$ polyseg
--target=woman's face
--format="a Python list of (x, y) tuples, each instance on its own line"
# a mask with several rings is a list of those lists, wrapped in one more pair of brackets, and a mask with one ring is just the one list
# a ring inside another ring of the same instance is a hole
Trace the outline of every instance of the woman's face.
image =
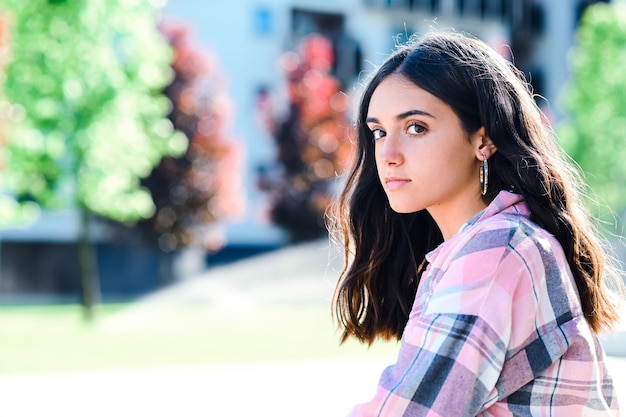
[(449, 232), (454, 233), (461, 225), (484, 207), (480, 192), (479, 170), (482, 159), (481, 151), (484, 141), (482, 129), (471, 135), (463, 129), (460, 120), (448, 104), (412, 83), (402, 76), (394, 74), (383, 80), (375, 90), (370, 101), (367, 117), (367, 123), (374, 136), (375, 144), (375, 157), (379, 178), (393, 210), (400, 213), (409, 213), (427, 209), (446, 237), (447, 227), (452, 228)]

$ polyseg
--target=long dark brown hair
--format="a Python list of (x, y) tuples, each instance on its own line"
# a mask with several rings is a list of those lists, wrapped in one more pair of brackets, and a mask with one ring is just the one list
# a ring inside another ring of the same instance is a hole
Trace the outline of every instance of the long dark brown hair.
[(531, 212), (531, 219), (555, 236), (562, 246), (576, 282), (586, 320), (596, 333), (618, 321), (617, 299), (612, 291), (621, 282), (598, 238), (598, 234), (582, 201), (583, 183), (576, 169), (558, 145), (552, 132), (535, 102), (530, 88), (523, 75), (508, 61), (480, 40), (456, 33), (432, 33), (398, 47), (377, 70), (363, 91), (356, 123), (357, 140), (354, 163), (332, 214), (334, 231), (345, 250), (345, 264), (334, 293), (333, 313), (343, 331), (342, 342), (352, 336), (370, 344), (377, 338), (400, 339), (408, 318), (425, 263), (425, 255), (444, 241), (440, 230), (426, 210), (410, 214), (398, 214), (391, 209), (377, 175), (372, 134), (366, 123), (371, 96), (381, 81), (392, 74), (399, 74), (448, 104), (460, 119), (465, 131), (472, 134), (482, 126), (498, 150), (490, 159), (489, 189), (484, 202), (489, 203), (501, 190), (509, 190), (522, 195)]

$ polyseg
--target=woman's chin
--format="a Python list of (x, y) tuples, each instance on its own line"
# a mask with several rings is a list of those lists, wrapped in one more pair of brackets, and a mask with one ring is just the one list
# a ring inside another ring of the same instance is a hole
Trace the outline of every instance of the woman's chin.
[(400, 214), (409, 214), (414, 213), (421, 210), (422, 209), (417, 208), (414, 206), (409, 206), (401, 204), (390, 204), (392, 210), (397, 213)]

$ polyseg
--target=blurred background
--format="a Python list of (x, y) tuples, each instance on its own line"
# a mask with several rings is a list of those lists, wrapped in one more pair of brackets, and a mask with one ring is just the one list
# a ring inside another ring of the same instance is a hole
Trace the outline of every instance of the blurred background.
[[(329, 239), (324, 216), (338, 189), (350, 159), (353, 114), (363, 81), (398, 44), (427, 31), (455, 29), (477, 35), (514, 63), (531, 82), (539, 106), (589, 183), (589, 202), (619, 261), (626, 259), (623, 224), (626, 202), (626, 74), (626, 5), (624, 1), (554, 0), (235, 0), (228, 2), (188, 0), (0, 0), (0, 390), (10, 399), (9, 416), (28, 416), (53, 411), (65, 416), (83, 413), (165, 415), (185, 409), (184, 415), (293, 415), (345, 414), (357, 399), (367, 399), (383, 366), (393, 360), (396, 345), (382, 343), (369, 348), (351, 343), (341, 346), (329, 313), (333, 287), (342, 267), (342, 255)], [(626, 332), (623, 327), (602, 339), (615, 369), (626, 371)]]

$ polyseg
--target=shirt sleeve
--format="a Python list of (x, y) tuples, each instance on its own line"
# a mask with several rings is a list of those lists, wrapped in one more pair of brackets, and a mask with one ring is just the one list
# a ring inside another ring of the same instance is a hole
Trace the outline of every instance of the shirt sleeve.
[(495, 401), (494, 387), (501, 371), (506, 352), (506, 345), (487, 323), (477, 316), (469, 315), (437, 314), (427, 314), (410, 323), (405, 332), (396, 364), (386, 369), (381, 376), (376, 394), (370, 402), (356, 406), (352, 412), (351, 417), (432, 416), (476, 416), (490, 402)]

